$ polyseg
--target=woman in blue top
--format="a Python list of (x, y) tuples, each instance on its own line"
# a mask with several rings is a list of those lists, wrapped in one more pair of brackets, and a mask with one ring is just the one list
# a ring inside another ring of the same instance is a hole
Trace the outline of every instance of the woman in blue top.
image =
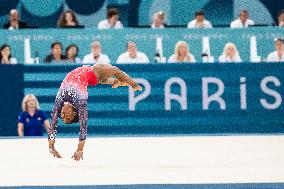
[(44, 112), (40, 110), (39, 103), (36, 97), (32, 94), (27, 94), (24, 98), (22, 102), (22, 111), (19, 116), (18, 121), (18, 134), (20, 137), (27, 136), (43, 136), (43, 129), (45, 126), (45, 129), (49, 128), (49, 123), (48, 118)]

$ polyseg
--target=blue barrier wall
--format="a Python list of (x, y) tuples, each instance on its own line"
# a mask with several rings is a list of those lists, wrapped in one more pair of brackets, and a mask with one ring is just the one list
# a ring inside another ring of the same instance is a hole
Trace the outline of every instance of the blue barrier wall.
[[(137, 79), (145, 90), (134, 95), (126, 88), (113, 89), (109, 86), (101, 85), (89, 88), (89, 134), (100, 134), (104, 135), (115, 134), (214, 134), (261, 133), (284, 133), (283, 98), (284, 90), (282, 84), (284, 80), (284, 64), (272, 64), (264, 63), (262, 64), (197, 64), (131, 65), (120, 65), (119, 67)], [(21, 107), (21, 101), (24, 94), (32, 93), (37, 96), (43, 110), (50, 115), (55, 97), (61, 82), (67, 73), (76, 67), (68, 65), (8, 66), (2, 65), (1, 70), (1, 96), (0, 101), (2, 109), (0, 119), (0, 136), (16, 135), (17, 117)], [(64, 126), (60, 120), (59, 129), (59, 136), (67, 134), (77, 135), (79, 125)]]
[(102, 51), (110, 57), (112, 63), (114, 64), (121, 53), (125, 52), (127, 41), (135, 41), (137, 44), (138, 50), (146, 53), (150, 60), (154, 61), (154, 56), (156, 52), (156, 38), (160, 35), (163, 39), (164, 56), (168, 57), (175, 52), (174, 51), (175, 45), (177, 41), (182, 40), (188, 42), (192, 53), (198, 61), (202, 61), (201, 55), (202, 51), (202, 38), (207, 35), (210, 39), (211, 53), (218, 61), (218, 57), (222, 54), (224, 46), (227, 42), (231, 42), (235, 43), (240, 53), (240, 55), (243, 61), (250, 61), (250, 36), (256, 36), (259, 57), (260, 55), (264, 60), (269, 53), (275, 50), (274, 43), (274, 37), (284, 37), (284, 28), (274, 27), (262, 27), (260, 28), (238, 29), (223, 28), (198, 30), (180, 29), (152, 30), (150, 29), (132, 29), (116, 30), (76, 29), (66, 30), (62, 29), (38, 30), (26, 30), (16, 31), (0, 30), (0, 35), (4, 37), (0, 37), (0, 44), (5, 43), (10, 44), (13, 50), (13, 55), (17, 58), (19, 62), (24, 62), (24, 39), (28, 37), (31, 39), (31, 48), (32, 56), (34, 56), (35, 52), (39, 50), (41, 61), (48, 54), (50, 53), (50, 45), (55, 41), (59, 41), (63, 43), (64, 48), (73, 43), (77, 44), (80, 50), (79, 57), (84, 58), (82, 57), (90, 52), (90, 45), (92, 41), (97, 40), (101, 42), (102, 46)]
[(24, 93), (24, 82), (23, 65), (0, 65), (0, 79), (1, 77), (0, 86), (1, 91), (0, 100), (0, 136), (13, 136), (17, 134), (17, 121), (18, 115), (21, 110), (21, 103)]
[[(101, 85), (89, 88), (89, 134), (199, 134), (252, 133), (284, 133), (284, 122), (282, 97), (284, 93), (282, 83), (284, 79), (283, 73), (284, 69), (284, 64), (265, 64), (194, 64), (134, 65), (119, 65), (120, 68), (139, 80), (144, 88), (144, 99), (136, 103), (139, 93), (132, 97), (127, 88), (113, 89), (109, 86)], [(76, 66), (63, 65), (50, 66), (24, 66), (24, 79), (25, 94), (34, 93), (38, 98), (43, 109), (50, 115), (56, 93), (65, 74)], [(59, 134), (78, 134), (78, 125), (68, 126), (59, 125)], [(213, 99), (215, 93), (220, 94), (220, 98)], [(213, 100), (207, 107), (206, 102)], [(182, 93), (183, 98), (179, 99)]]

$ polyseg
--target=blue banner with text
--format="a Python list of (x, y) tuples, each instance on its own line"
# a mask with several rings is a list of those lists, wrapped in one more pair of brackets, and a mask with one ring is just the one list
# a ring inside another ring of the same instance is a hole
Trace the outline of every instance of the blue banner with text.
[[(284, 90), (282, 86), (284, 79), (284, 64), (277, 64), (263, 63), (259, 64), (199, 64), (127, 65), (118, 66), (139, 82), (143, 88), (142, 92), (134, 93), (126, 87), (115, 89), (105, 85), (99, 85), (89, 88), (89, 98), (88, 102), (89, 116), (89, 134), (104, 134), (108, 135), (115, 134), (217, 134), (260, 133), (284, 133), (283, 98)], [(25, 66), (24, 77), (25, 94), (32, 93), (37, 96), (43, 109), (50, 115), (54, 100), (60, 83), (67, 73), (76, 66), (44, 65), (37, 66)], [(78, 133), (78, 125), (64, 126), (60, 123), (59, 133), (72, 134)]]

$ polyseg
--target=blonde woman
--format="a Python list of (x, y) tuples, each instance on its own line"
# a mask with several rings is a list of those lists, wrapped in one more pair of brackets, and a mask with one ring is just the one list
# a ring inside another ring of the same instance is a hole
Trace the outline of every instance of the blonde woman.
[(169, 63), (186, 62), (193, 63), (197, 62), (194, 56), (190, 53), (188, 45), (185, 41), (179, 41), (176, 43), (175, 50), (175, 54), (171, 55), (168, 60)]
[(241, 57), (240, 59), (239, 53), (234, 43), (227, 43), (224, 48), (223, 53), (219, 58), (219, 62), (224, 63), (238, 63), (242, 62)]
[(153, 29), (164, 29), (165, 27), (165, 13), (162, 11), (158, 11), (160, 12), (156, 12), (153, 16), (151, 27)]
[(48, 119), (48, 118), (44, 112), (40, 110), (39, 103), (36, 97), (32, 94), (27, 94), (24, 98), (22, 102), (22, 111), (19, 116), (18, 121), (18, 134), (20, 137), (27, 136), (43, 136), (43, 128), (44, 126), (47, 130), (48, 129), (50, 125)]

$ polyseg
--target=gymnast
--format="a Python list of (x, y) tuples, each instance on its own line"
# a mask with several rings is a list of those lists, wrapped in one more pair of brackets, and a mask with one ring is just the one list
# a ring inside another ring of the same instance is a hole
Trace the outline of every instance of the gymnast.
[(93, 86), (99, 84), (111, 84), (113, 89), (122, 86), (131, 86), (134, 91), (140, 91), (143, 89), (137, 83), (124, 72), (118, 68), (114, 66), (107, 64), (96, 64), (92, 66), (85, 66), (79, 67), (67, 74), (61, 85), (56, 97), (54, 106), (52, 112), (52, 118), (50, 126), (48, 130), (48, 134), (49, 150), (52, 155), (57, 158), (62, 158), (58, 151), (54, 147), (57, 130), (58, 117), (60, 116), (65, 124), (70, 124), (79, 122), (80, 126), (79, 141), (78, 147), (76, 151), (72, 157), (75, 161), (83, 160), (83, 151), (87, 133), (87, 126), (88, 116), (87, 105), (88, 95), (87, 86)]

